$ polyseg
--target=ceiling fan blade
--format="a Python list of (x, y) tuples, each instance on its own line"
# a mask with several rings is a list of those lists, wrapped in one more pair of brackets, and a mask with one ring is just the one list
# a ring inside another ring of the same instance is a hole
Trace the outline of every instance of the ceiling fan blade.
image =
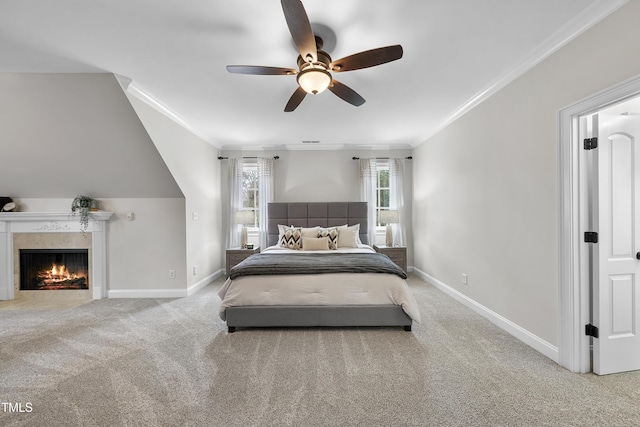
[(307, 93), (300, 87), (298, 87), (289, 100), (284, 110), (286, 112), (291, 112), (295, 110), (305, 97)]
[(364, 51), (342, 58), (331, 63), (332, 71), (341, 72), (366, 68), (379, 65), (402, 58), (403, 54), (403, 50), (401, 45), (395, 45)]
[(275, 67), (261, 66), (237, 65), (227, 65), (226, 68), (228, 72), (232, 73), (241, 74), (264, 75), (292, 75), (297, 73), (297, 69)]
[(357, 93), (352, 89), (334, 79), (328, 88), (332, 92), (339, 97), (345, 101), (355, 106), (360, 106), (365, 103), (365, 99), (363, 98)]
[(281, 0), (281, 3), (287, 24), (293, 39), (299, 52), (301, 57), (307, 62), (310, 54), (313, 61), (317, 61), (317, 53), (315, 37), (313, 32), (307, 15), (301, 0)]

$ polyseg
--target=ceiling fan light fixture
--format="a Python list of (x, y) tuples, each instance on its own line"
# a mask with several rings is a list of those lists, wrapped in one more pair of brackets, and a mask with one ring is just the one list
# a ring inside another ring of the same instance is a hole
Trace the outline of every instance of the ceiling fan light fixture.
[(322, 92), (328, 88), (332, 80), (331, 74), (323, 68), (310, 67), (301, 71), (297, 76), (297, 82), (304, 91), (310, 94), (317, 94)]

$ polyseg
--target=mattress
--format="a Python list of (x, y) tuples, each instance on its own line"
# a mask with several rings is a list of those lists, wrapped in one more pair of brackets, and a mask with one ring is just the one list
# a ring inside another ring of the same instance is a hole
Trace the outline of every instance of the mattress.
[[(393, 274), (361, 273), (295, 274), (293, 270), (290, 275), (244, 276), (233, 279), (227, 279), (218, 294), (222, 301), (219, 314), (222, 319), (226, 321), (226, 309), (230, 307), (251, 306), (348, 306), (377, 305), (398, 305), (415, 323), (420, 323), (420, 315), (416, 301), (405, 280)], [(356, 248), (343, 248), (327, 251), (312, 251), (316, 253), (339, 252), (347, 256), (352, 253), (376, 253), (370, 246), (361, 244)], [(294, 250), (273, 246), (266, 249), (263, 253), (280, 254), (293, 254), (302, 253), (309, 254), (309, 251)]]

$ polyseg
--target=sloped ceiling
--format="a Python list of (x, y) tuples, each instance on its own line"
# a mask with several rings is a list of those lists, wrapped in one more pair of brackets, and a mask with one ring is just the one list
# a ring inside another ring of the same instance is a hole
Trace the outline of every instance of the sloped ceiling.
[(224, 67), (229, 64), (265, 65), (296, 68), (296, 53), (278, 0), (193, 0), (162, 2), (151, 0), (108, 1), (64, 0), (26, 0), (0, 2), (0, 72), (84, 73), (107, 72), (132, 80), (130, 90), (151, 98), (203, 139), (220, 148), (297, 147), (304, 140), (318, 140), (325, 146), (355, 145), (364, 147), (415, 146), (496, 89), (626, 2), (626, 0), (421, 0), (383, 1), (303, 0), (304, 5), (313, 27), (326, 29), (320, 35), (330, 39), (335, 35), (335, 46), (328, 51), (334, 59), (381, 46), (402, 44), (405, 56), (397, 61), (368, 69), (340, 73), (338, 78), (368, 100), (362, 107), (352, 107), (329, 92), (307, 97), (294, 113), (283, 113), (284, 106), (297, 86), (293, 76), (254, 76), (229, 74)]
[(72, 198), (79, 194), (102, 198), (175, 198), (183, 195), (113, 75), (92, 73), (88, 74), (0, 74), (0, 159), (0, 195), (21, 198)]

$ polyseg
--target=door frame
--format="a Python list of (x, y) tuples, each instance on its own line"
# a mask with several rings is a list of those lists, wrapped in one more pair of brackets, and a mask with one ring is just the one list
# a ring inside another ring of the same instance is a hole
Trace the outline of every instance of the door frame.
[(558, 285), (559, 332), (558, 363), (571, 371), (584, 373), (591, 371), (591, 338), (585, 335), (585, 325), (590, 322), (589, 271), (589, 257), (588, 248), (581, 238), (587, 226), (588, 216), (587, 194), (589, 177), (586, 173), (586, 155), (578, 134), (580, 116), (590, 114), (608, 106), (640, 95), (640, 74), (568, 106), (558, 112), (558, 258)]

